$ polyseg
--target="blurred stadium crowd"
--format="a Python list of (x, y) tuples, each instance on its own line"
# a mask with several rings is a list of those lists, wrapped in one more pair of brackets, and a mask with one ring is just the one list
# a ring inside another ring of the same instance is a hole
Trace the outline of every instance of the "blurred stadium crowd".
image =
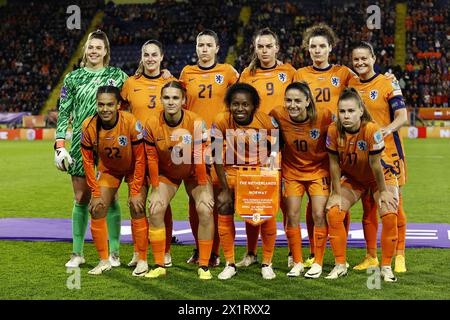
[[(245, 1), (227, 0), (219, 2), (210, 0), (178, 1), (158, 1), (153, 4), (116, 5), (110, 2), (105, 5), (103, 1), (77, 0), (82, 16), (81, 30), (68, 30), (66, 26), (67, 8), (74, 0), (27, 1), (9, 1), (0, 11), (0, 112), (30, 112), (38, 115), (50, 92), (59, 80), (96, 12), (104, 11), (104, 18), (98, 27), (108, 34), (111, 45), (111, 64), (120, 67), (129, 75), (133, 75), (139, 61), (141, 45), (149, 39), (156, 38), (164, 44), (165, 58), (162, 66), (178, 77), (184, 65), (196, 63), (195, 48), (196, 35), (206, 27), (215, 30), (220, 38), (219, 61), (224, 62), (228, 51), (236, 53), (235, 68), (241, 72), (249, 63), (253, 52), (252, 39), (254, 32), (263, 27), (269, 27), (279, 35), (281, 45), (279, 59), (291, 63), (296, 69), (311, 63), (306, 51), (301, 48), (302, 32), (314, 23), (326, 22), (335, 30), (340, 40), (333, 52), (331, 61), (351, 67), (350, 50), (353, 41), (366, 40), (372, 43), (376, 50), (378, 71), (392, 71), (399, 80), (409, 108), (428, 107), (448, 107), (449, 71), (448, 61), (450, 57), (449, 45), (450, 35), (448, 1), (442, 0), (409, 1), (406, 19), (406, 64), (403, 69), (395, 64), (394, 53), (395, 24), (396, 20), (395, 1), (381, 0), (377, 2), (381, 9), (381, 29), (369, 30), (366, 24), (368, 1), (289, 1), (277, 0), (267, 1), (249, 0)], [(248, 23), (244, 24), (239, 18), (242, 6), (250, 6), (251, 14)], [(243, 36), (242, 44), (237, 46), (239, 35)]]

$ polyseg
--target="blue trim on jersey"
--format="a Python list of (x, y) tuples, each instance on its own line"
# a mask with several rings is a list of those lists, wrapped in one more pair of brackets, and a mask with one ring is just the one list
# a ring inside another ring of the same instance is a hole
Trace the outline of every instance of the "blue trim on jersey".
[(394, 167), (385, 163), (383, 159), (381, 159), (381, 163), (384, 169), (388, 169), (392, 174), (397, 175), (398, 175), (398, 174)]
[[(399, 136), (398, 131), (391, 133), (393, 134), (394, 142), (396, 146), (397, 151), (400, 158), (400, 159), (404, 160), (404, 155), (403, 153), (401, 141)], [(391, 108), (389, 108), (390, 117), (390, 121), (391, 123), (394, 119), (394, 110)]]
[(388, 100), (388, 102), (394, 112), (400, 109), (406, 108), (405, 102), (404, 101), (403, 96), (399, 95), (398, 96), (394, 96), (394, 97)]
[(375, 73), (375, 75), (370, 78), (366, 80), (361, 79), (361, 78), (359, 79), (361, 83), (366, 83), (370, 82), (376, 78), (376, 77), (380, 75), (379, 73)]
[(314, 66), (314, 65), (312, 66), (315, 71), (324, 72), (329, 70), (334, 66), (331, 64), (327, 67), (322, 69)]
[(394, 140), (400, 159), (404, 160), (404, 156), (402, 148), (402, 146), (399, 134), (398, 132), (393, 132), (392, 135), (393, 133)]

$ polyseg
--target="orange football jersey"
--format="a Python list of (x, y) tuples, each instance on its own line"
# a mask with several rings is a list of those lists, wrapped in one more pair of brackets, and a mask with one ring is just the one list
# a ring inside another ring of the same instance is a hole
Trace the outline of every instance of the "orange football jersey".
[(327, 108), (329, 110), (335, 115), (337, 115), (337, 102), (342, 91), (346, 88), (348, 83), (353, 78), (358, 76), (346, 66), (334, 65), (330, 65), (324, 69), (320, 69), (313, 66), (304, 67), (297, 70), (294, 77), (294, 81), (306, 81), (315, 99), (315, 104), (317, 109)]
[(261, 166), (263, 161), (267, 159), (267, 142), (275, 143), (274, 139), (278, 138), (278, 125), (275, 119), (260, 111), (256, 111), (250, 124), (243, 126), (236, 123), (229, 112), (220, 113), (215, 119), (211, 131), (211, 137), (214, 137), (215, 141), (219, 146), (222, 141), (225, 149), (223, 153), (224, 158), (223, 161), (224, 168), (228, 175), (235, 175), (236, 166)]
[(317, 109), (317, 120), (313, 123), (308, 119), (301, 123), (293, 121), (288, 112), (283, 106), (279, 106), (271, 111), (271, 115), (275, 118), (279, 125), (283, 142), (282, 153), (282, 174), (283, 178), (291, 180), (308, 181), (314, 180), (327, 175), (329, 171), (328, 154), (325, 145), (328, 127), (332, 122), (332, 114), (327, 108)]
[(97, 168), (98, 174), (104, 172), (114, 176), (125, 176), (135, 170), (135, 164), (138, 157), (144, 167), (139, 169), (142, 176), (138, 178), (143, 180), (145, 171), (145, 157), (142, 149), (140, 154), (135, 154), (135, 149), (132, 147), (143, 142), (142, 124), (132, 114), (122, 111), (118, 111), (117, 121), (113, 127), (108, 129), (102, 128), (97, 134), (97, 126), (98, 116), (93, 116), (86, 119), (83, 124), (81, 143), (83, 154), (83, 160), (89, 186), (96, 184), (94, 169), (91, 163), (88, 163), (85, 151), (93, 152), (98, 161)]
[[(398, 97), (402, 98), (402, 94), (401, 89), (397, 81), (388, 79), (385, 75), (377, 74), (369, 80), (355, 79), (351, 80), (348, 87), (354, 87), (359, 93), (367, 109), (377, 124), (381, 127), (385, 127), (391, 123), (394, 119), (394, 112), (400, 108), (405, 108), (404, 104), (400, 104), (396, 102), (392, 105), (388, 102), (392, 99)], [(393, 133), (385, 137), (384, 138), (386, 146), (386, 154), (393, 160), (400, 158), (400, 159), (405, 160), (405, 155), (401, 136), (398, 131)]]
[(238, 72), (230, 64), (215, 64), (208, 68), (204, 68), (197, 65), (191, 66), (185, 66), (182, 71), (180, 76), (180, 80), (185, 88), (187, 96), (186, 109), (196, 113), (204, 120), (208, 128), (210, 128), (215, 117), (219, 113), (225, 111), (225, 106), (224, 99), (227, 88), (236, 82), (239, 76)]
[(268, 114), (275, 106), (284, 105), (285, 88), (294, 80), (295, 69), (289, 64), (284, 64), (270, 68), (263, 68), (261, 67), (257, 68), (255, 74), (251, 75), (248, 67), (244, 69), (240, 77), (239, 82), (250, 84), (257, 90), (260, 97), (260, 104), (259, 111)]
[(369, 163), (369, 155), (382, 152), (381, 159), (382, 167), (386, 170), (393, 171), (393, 164), (384, 152), (385, 146), (383, 138), (379, 127), (374, 121), (361, 126), (360, 130), (353, 134), (346, 132), (344, 137), (340, 139), (335, 121), (329, 126), (326, 141), (326, 147), (328, 151), (339, 156), (340, 167), (342, 171), (342, 174), (364, 185), (372, 183), (376, 181)]
[(130, 112), (139, 120), (144, 124), (151, 114), (158, 114), (163, 108), (161, 101), (161, 89), (169, 81), (177, 80), (174, 76), (164, 80), (160, 75), (155, 77), (151, 77), (144, 74), (139, 77), (133, 76), (128, 78), (123, 85), (121, 92), (122, 99), (129, 105)]
[[(159, 174), (171, 179), (179, 180), (187, 178), (195, 174), (195, 166), (198, 161), (194, 161), (194, 153), (197, 149), (193, 146), (198, 144), (201, 152), (204, 148), (203, 143), (206, 142), (206, 126), (203, 120), (197, 114), (184, 109), (179, 123), (174, 126), (170, 126), (165, 119), (164, 110), (157, 115), (151, 116), (147, 121), (145, 125), (145, 143), (149, 146), (156, 148)], [(149, 156), (149, 152), (147, 150), (147, 160)], [(201, 163), (205, 165), (203, 158)]]

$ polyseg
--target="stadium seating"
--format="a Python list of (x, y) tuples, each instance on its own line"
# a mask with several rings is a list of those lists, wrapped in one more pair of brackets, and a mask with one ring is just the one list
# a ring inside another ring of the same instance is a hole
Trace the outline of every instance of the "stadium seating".
[(38, 114), (53, 87), (57, 84), (60, 77), (83, 35), (94, 13), (100, 8), (103, 1), (97, 0), (93, 1), (87, 0), (76, 1), (82, 11), (81, 30), (69, 30), (66, 26), (66, 20), (69, 16), (66, 12), (67, 8), (74, 1), (66, 0), (55, 0), (31, 2), (22, 0), (8, 1), (6, 5), (0, 8), (0, 20), (2, 24), (0, 28), (0, 112), (20, 112), (25, 111)]

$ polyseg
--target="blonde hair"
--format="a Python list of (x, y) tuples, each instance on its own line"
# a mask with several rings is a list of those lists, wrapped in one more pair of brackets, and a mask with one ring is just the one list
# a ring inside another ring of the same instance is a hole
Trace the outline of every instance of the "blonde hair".
[(108, 38), (105, 32), (102, 31), (98, 29), (98, 30), (94, 31), (89, 34), (88, 38), (83, 47), (83, 56), (82, 60), (80, 64), (81, 67), (85, 67), (87, 63), (86, 49), (87, 49), (89, 41), (93, 39), (98, 39), (103, 41), (106, 50), (106, 54), (103, 59), (103, 66), (105, 67), (109, 65), (110, 59), (110, 46)]
[(141, 49), (141, 58), (137, 69), (135, 73), (135, 77), (139, 78), (140, 77), (144, 74), (144, 65), (142, 55), (143, 57), (145, 47), (148, 45), (152, 44), (158, 47), (161, 55), (162, 57), (164, 53), (163, 52), (162, 43), (157, 40), (147, 40), (143, 45)]

